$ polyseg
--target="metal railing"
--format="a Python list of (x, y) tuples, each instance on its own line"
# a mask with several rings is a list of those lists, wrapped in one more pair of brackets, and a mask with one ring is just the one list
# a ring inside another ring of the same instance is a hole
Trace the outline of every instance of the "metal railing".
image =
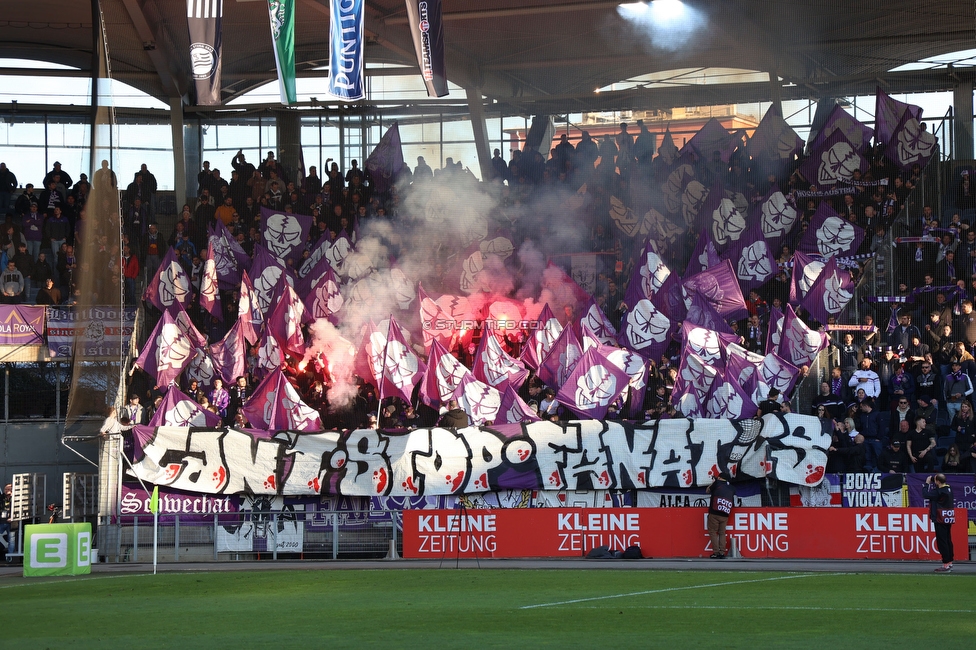
[[(305, 512), (300, 510), (250, 511), (204, 515), (161, 515), (156, 531), (158, 562), (248, 561), (267, 559), (381, 559), (390, 555), (391, 541), (399, 557), (402, 551), (400, 512), (386, 511)], [(96, 543), (100, 556), (108, 562), (150, 563), (153, 557), (154, 517), (149, 515), (100, 518)]]

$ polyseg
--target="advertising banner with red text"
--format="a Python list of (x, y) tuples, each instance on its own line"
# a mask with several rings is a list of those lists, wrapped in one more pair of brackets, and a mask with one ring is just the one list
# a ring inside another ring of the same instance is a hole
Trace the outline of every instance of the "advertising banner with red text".
[[(405, 558), (478, 557), (510, 558), (529, 557), (579, 557), (598, 546), (609, 546), (612, 551), (639, 545), (645, 557), (707, 557), (712, 551), (706, 528), (707, 510), (678, 508), (556, 509), (536, 508), (462, 511), (456, 510), (404, 510), (403, 515), (403, 553)], [(728, 523), (727, 536), (734, 540), (743, 558), (939, 560), (934, 531), (926, 509), (842, 508), (741, 508), (734, 511)], [(966, 524), (952, 526), (956, 560), (968, 560), (968, 541)], [(957, 521), (966, 522), (966, 510), (957, 508)]]

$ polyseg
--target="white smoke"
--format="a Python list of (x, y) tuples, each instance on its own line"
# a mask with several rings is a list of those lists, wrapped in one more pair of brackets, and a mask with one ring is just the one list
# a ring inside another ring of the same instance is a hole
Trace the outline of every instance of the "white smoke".
[(695, 34), (707, 24), (707, 18), (701, 11), (678, 0), (654, 0), (650, 2), (640, 2), (621, 4), (617, 9), (619, 15), (630, 24), (641, 38), (641, 43), (659, 49), (675, 51), (684, 47)]

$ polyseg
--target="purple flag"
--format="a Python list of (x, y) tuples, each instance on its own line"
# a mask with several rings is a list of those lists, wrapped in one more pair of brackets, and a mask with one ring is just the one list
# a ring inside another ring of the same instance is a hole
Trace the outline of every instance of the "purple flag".
[(707, 397), (718, 374), (717, 370), (692, 352), (684, 352), (671, 398), (673, 406), (685, 417), (705, 417), (705, 409)]
[(544, 384), (558, 390), (568, 378), (583, 354), (582, 346), (572, 327), (565, 327), (538, 368), (537, 375)]
[(300, 358), (305, 355), (305, 342), (301, 326), (311, 320), (307, 315), (304, 305), (292, 288), (287, 283), (283, 282), (281, 299), (276, 301), (266, 321), (267, 332), (276, 339), (282, 350)]
[(783, 358), (798, 367), (810, 365), (821, 351), (828, 346), (829, 340), (826, 333), (810, 329), (803, 321), (796, 316), (792, 306), (787, 306), (778, 354)]
[(207, 348), (198, 347), (193, 350), (190, 360), (185, 369), (184, 374), (187, 381), (194, 380), (198, 382), (200, 388), (204, 390), (208, 390), (213, 387), (213, 382), (215, 378), (219, 378), (216, 372), (213, 361)]
[(691, 291), (690, 305), (684, 320), (685, 323), (689, 323), (710, 330), (727, 334), (732, 334), (731, 328), (726, 321), (704, 297), (697, 291)]
[(751, 204), (749, 215), (749, 223), (758, 222), (762, 235), (766, 240), (772, 250), (777, 250), (781, 244), (792, 232), (798, 222), (799, 212), (794, 204), (780, 190), (777, 186), (773, 185), (760, 202)]
[(512, 424), (534, 422), (540, 421), (540, 419), (522, 399), (512, 385), (508, 385), (502, 395), (501, 402), (495, 424)]
[(728, 370), (719, 373), (715, 379), (710, 392), (706, 401), (706, 416), (713, 418), (746, 419), (756, 416), (758, 409), (750, 394), (742, 388), (732, 374)]
[(243, 406), (242, 411), (252, 427), (274, 431), (292, 430), (297, 431), (315, 431), (323, 429), (318, 412), (303, 402), (300, 396), (279, 368), (275, 368), (258, 386), (253, 394)]
[(221, 420), (219, 415), (211, 411), (202, 409), (200, 405), (173, 385), (167, 391), (160, 406), (149, 421), (148, 426), (153, 427), (165, 426), (180, 427), (205, 427), (212, 428), (220, 426)]
[(0, 310), (0, 345), (44, 345), (44, 341), (46, 309), (42, 306), (10, 305), (1, 305)]
[(848, 304), (853, 297), (854, 287), (849, 270), (838, 268), (836, 257), (831, 257), (826, 262), (816, 280), (807, 292), (800, 304), (816, 320), (822, 324), (826, 324), (829, 316), (838, 316)]
[(282, 211), (271, 210), (262, 206), (261, 211), (261, 225), (262, 241), (269, 252), (284, 266), (289, 259), (296, 263), (300, 261), (313, 220), (311, 216), (295, 214)]
[(847, 256), (856, 254), (865, 236), (864, 230), (858, 226), (840, 217), (827, 201), (822, 201), (811, 219), (810, 224), (797, 245), (796, 250), (811, 255), (819, 255), (825, 258), (833, 256)]
[(745, 215), (739, 211), (732, 199), (727, 196), (721, 184), (713, 185), (699, 211), (700, 222), (703, 229), (707, 231), (719, 254), (723, 253), (731, 246), (735, 246), (746, 231), (746, 222)]
[(618, 398), (628, 384), (629, 378), (625, 372), (609, 361), (596, 349), (590, 349), (580, 360), (573, 372), (559, 390), (556, 397), (560, 403), (582, 418), (603, 419), (611, 403)]
[(926, 130), (920, 120), (906, 111), (894, 132), (891, 140), (885, 150), (885, 157), (897, 165), (903, 170), (911, 169), (916, 164), (924, 168), (931, 157), (937, 150), (938, 141), (935, 135)]
[(655, 307), (651, 300), (642, 299), (632, 309), (625, 314), (618, 339), (621, 345), (640, 354), (649, 359), (658, 359), (668, 346), (670, 337), (676, 324)]
[(334, 242), (332, 242), (325, 254), (336, 271), (339, 275), (344, 276), (348, 275), (345, 265), (345, 261), (353, 253), (355, 248), (349, 235), (343, 230), (337, 236)]
[(670, 270), (657, 252), (656, 246), (652, 240), (648, 238), (641, 255), (632, 273), (624, 299), (628, 307), (632, 309), (639, 300), (651, 299), (662, 287), (671, 274)]
[(466, 373), (462, 378), (457, 392), (459, 404), (467, 414), (471, 420), (472, 425), (479, 426), (490, 423), (494, 423), (499, 414), (502, 396), (498, 390), (475, 379), (470, 373)]
[(404, 162), (398, 123), (394, 122), (382, 137), (376, 147), (366, 160), (364, 166), (370, 178), (372, 191), (382, 195), (387, 193), (396, 181), (404, 166)]
[(835, 185), (845, 185), (852, 181), (857, 170), (863, 174), (868, 168), (870, 162), (860, 153), (858, 148), (847, 139), (842, 131), (838, 129), (822, 142), (818, 147), (814, 148), (805, 162), (800, 166), (799, 171), (809, 184), (822, 188)]
[(697, 290), (715, 309), (723, 318), (730, 319), (748, 318), (748, 313), (737, 277), (731, 263), (726, 259), (720, 264), (684, 280), (684, 286), (688, 291)]
[(681, 326), (681, 334), (683, 342), (683, 352), (692, 352), (717, 369), (725, 369), (725, 349), (729, 344), (738, 343), (739, 337), (732, 334), (697, 326), (686, 320)]
[(561, 333), (563, 328), (554, 316), (546, 302), (537, 320), (537, 328), (531, 330), (528, 338), (522, 350), (520, 358), (528, 368), (537, 369)]
[(456, 397), (462, 380), (470, 371), (435, 339), (430, 343), (427, 364), (421, 383), (419, 394), (421, 401), (432, 408), (437, 408), (451, 399)]
[(770, 310), (765, 350), (767, 353), (776, 352), (779, 348), (782, 335), (782, 330), (785, 317), (784, 313), (779, 309), (771, 306)]
[(218, 277), (216, 268), (214, 243), (212, 239), (208, 246), (207, 258), (204, 262), (203, 274), (201, 279), (200, 298), (200, 307), (222, 322), (223, 320), (223, 311), (221, 307), (220, 297), (218, 289)]
[(145, 290), (144, 299), (152, 304), (161, 311), (165, 311), (168, 307), (177, 302), (184, 306), (189, 304), (192, 294), (190, 279), (178, 261), (175, 249), (169, 247), (155, 275)]
[(792, 257), (793, 265), (791, 275), (789, 302), (797, 305), (813, 285), (824, 266), (824, 262), (820, 258), (815, 258), (797, 250)]
[(280, 346), (275, 338), (266, 329), (261, 332), (257, 346), (257, 361), (253, 372), (256, 378), (260, 379), (264, 377), (273, 370), (280, 369), (284, 356)]
[(580, 319), (577, 324), (577, 333), (582, 340), (582, 328), (586, 327), (589, 331), (597, 340), (606, 345), (615, 345), (618, 334), (612, 323), (592, 298), (591, 298), (583, 308)]
[(917, 120), (921, 120), (922, 112), (922, 107), (905, 103), (894, 99), (879, 87), (876, 90), (875, 131), (875, 141), (887, 146), (906, 113)]
[(734, 378), (736, 382), (748, 396), (752, 396), (757, 388), (764, 356), (748, 351), (736, 344), (732, 344), (726, 347), (727, 358), (726, 367), (726, 378)]
[(147, 340), (145, 345), (135, 364), (155, 379), (157, 388), (167, 386), (177, 378), (189, 362), (191, 358), (193, 346), (170, 312), (166, 310)]
[(529, 372), (521, 361), (512, 358), (502, 347), (498, 339), (490, 328), (485, 328), (474, 357), (472, 371), (475, 378), (501, 391), (510, 386), (514, 386), (517, 390), (527, 378)]
[(190, 340), (191, 344), (197, 347), (205, 347), (208, 342), (207, 337), (198, 331), (188, 314), (180, 303), (173, 303), (167, 310), (182, 333)]
[(227, 386), (232, 385), (238, 376), (245, 374), (246, 349), (244, 331), (244, 324), (242, 320), (238, 320), (228, 331), (222, 339), (211, 345), (209, 349), (213, 362), (215, 370)]
[(337, 320), (336, 315), (344, 304), (344, 299), (341, 293), (339, 280), (327, 259), (322, 259), (306, 277), (299, 281), (299, 294), (305, 296), (305, 305), (311, 318), (328, 318), (333, 321)]
[(607, 360), (627, 375), (629, 379), (627, 389), (629, 393), (629, 407), (627, 415), (630, 419), (639, 419), (643, 417), (643, 403), (647, 387), (647, 371), (648, 361), (638, 354), (624, 349), (603, 347), (599, 351), (605, 356)]
[(722, 259), (719, 255), (709, 231), (706, 229), (700, 233), (695, 247), (685, 269), (685, 276), (690, 277), (721, 263)]
[(383, 356), (384, 365), (382, 397), (397, 396), (410, 403), (413, 390), (422, 377), (426, 369), (425, 365), (407, 344), (400, 327), (394, 318), (390, 318), (386, 349)]
[(238, 320), (241, 324), (241, 333), (248, 342), (253, 345), (258, 342), (258, 334), (264, 321), (263, 315), (256, 302), (254, 287), (246, 270), (242, 274), (238, 312)]
[[(273, 293), (280, 279), (284, 275), (289, 283), (294, 287), (294, 280), (283, 264), (266, 248), (259, 244), (255, 244), (253, 261), (249, 275), (254, 290), (253, 295), (257, 307), (263, 316), (267, 316)], [(253, 309), (255, 304), (251, 304)]]
[(685, 319), (688, 308), (686, 300), (690, 298), (683, 285), (681, 277), (676, 273), (672, 273), (664, 283), (658, 293), (651, 299), (654, 306), (674, 324)]
[(662, 138), (662, 141), (658, 148), (658, 153), (667, 166), (671, 166), (678, 158), (679, 154), (679, 150), (674, 143), (672, 135), (670, 132), (669, 126), (666, 126), (666, 130)]
[(699, 160), (712, 161), (713, 152), (719, 151), (723, 162), (728, 163), (738, 143), (734, 135), (728, 132), (717, 119), (713, 118), (706, 122), (684, 146), (681, 152), (693, 151)]
[(356, 372), (361, 378), (372, 382), (375, 386), (379, 387), (383, 368), (383, 357), (386, 349), (387, 333), (378, 329), (371, 319), (364, 327), (362, 339), (355, 362)]
[(838, 133), (859, 152), (865, 152), (870, 146), (874, 133), (871, 128), (861, 123), (849, 114), (839, 105), (835, 105), (828, 116), (823, 126), (808, 150), (813, 151), (824, 148), (824, 143), (829, 141), (833, 135)]
[(747, 144), (747, 153), (754, 158), (762, 157), (774, 162), (783, 161), (790, 161), (803, 152), (804, 142), (789, 125), (783, 117), (781, 110), (773, 103), (763, 117)]
[(763, 237), (761, 222), (754, 219), (744, 235), (734, 244), (727, 249), (725, 256), (733, 265), (742, 291), (748, 291), (762, 285), (779, 271), (779, 267), (772, 249), (767, 240)]
[(769, 353), (764, 356), (760, 371), (759, 378), (754, 399), (757, 403), (768, 397), (769, 388), (777, 388), (784, 397), (790, 397), (799, 375), (799, 368), (775, 353)]
[(232, 290), (240, 284), (242, 272), (250, 268), (251, 259), (240, 245), (231, 235), (224, 224), (219, 219), (214, 222), (213, 228), (208, 228), (209, 243), (213, 248), (213, 258), (215, 262), (219, 286), (224, 290)]
[(322, 259), (327, 258), (331, 250), (332, 246), (328, 231), (327, 231), (320, 236), (315, 245), (311, 250), (309, 257), (304, 260), (298, 271), (297, 275), (302, 278), (308, 275), (312, 270)]

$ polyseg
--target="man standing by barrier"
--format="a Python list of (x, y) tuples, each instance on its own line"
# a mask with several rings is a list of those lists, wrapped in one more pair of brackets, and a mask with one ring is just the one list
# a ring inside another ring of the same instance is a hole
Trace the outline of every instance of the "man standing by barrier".
[(940, 473), (926, 478), (923, 497), (930, 501), (930, 517), (934, 523), (937, 544), (943, 563), (941, 567), (936, 568), (934, 572), (945, 573), (951, 572), (954, 553), (951, 535), (951, 528), (955, 518), (954, 501), (950, 486), (947, 484), (945, 475)]
[(714, 553), (709, 558), (722, 559), (726, 558), (726, 529), (728, 520), (733, 508), (735, 495), (735, 489), (729, 484), (727, 475), (721, 473), (707, 489), (711, 496), (707, 520), (707, 528)]

